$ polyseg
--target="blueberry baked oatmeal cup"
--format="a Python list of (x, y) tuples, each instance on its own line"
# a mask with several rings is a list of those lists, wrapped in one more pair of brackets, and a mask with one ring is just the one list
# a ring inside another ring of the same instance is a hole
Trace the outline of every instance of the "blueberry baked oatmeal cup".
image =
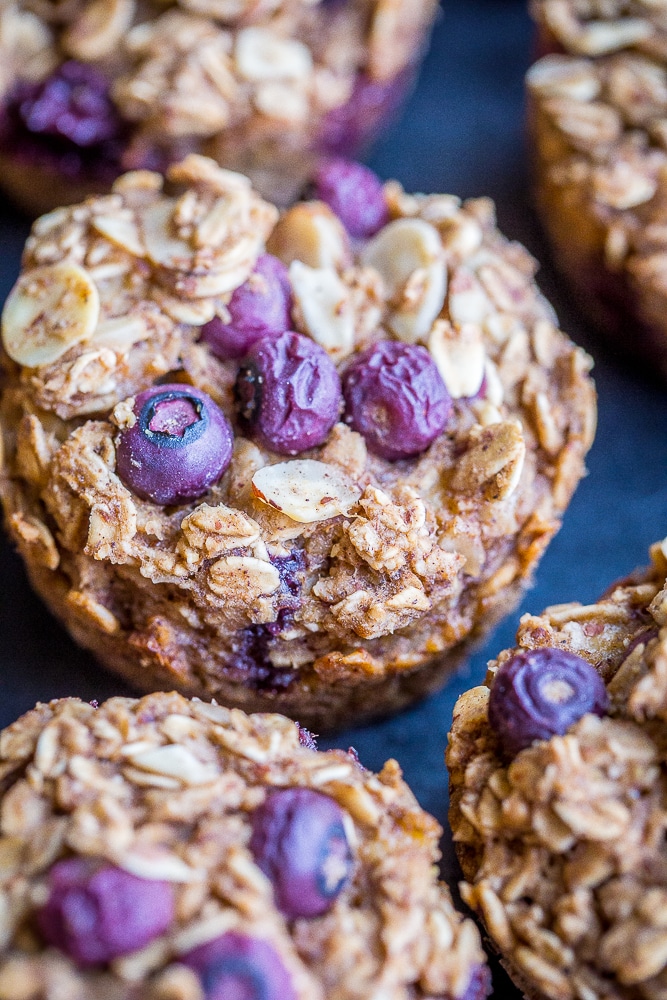
[(615, 0), (605, 5), (586, 0), (533, 0), (532, 9), (539, 27), (541, 50), (546, 53), (528, 72), (527, 84), (537, 200), (543, 225), (554, 249), (557, 262), (577, 296), (578, 303), (617, 351), (648, 361), (667, 379), (667, 282), (665, 269), (667, 182), (667, 24), (664, 4), (630, 0)]
[(479, 915), (508, 972), (526, 996), (542, 1000), (651, 1000), (664, 994), (667, 978), (665, 806), (666, 794), (665, 726), (667, 701), (667, 539), (651, 547), (651, 565), (614, 585), (594, 605), (562, 604), (522, 618), (515, 646), (490, 663), (487, 684), (465, 693), (457, 702), (447, 755), (451, 793), (450, 822), (464, 875), (463, 898)]
[(255, 193), (246, 179), (193, 155), (167, 174), (132, 172), (117, 181), (112, 194), (38, 219), (26, 246), (22, 274), (6, 302), (2, 324), (6, 384), (0, 414), (5, 447), (0, 489), (9, 532), (23, 555), (34, 586), (78, 642), (141, 689), (173, 688), (250, 709), (275, 708), (321, 730), (399, 708), (439, 686), (480, 638), (516, 604), (575, 489), (594, 433), (595, 401), (589, 358), (559, 331), (552, 311), (533, 282), (534, 260), (497, 232), (491, 201), (409, 195), (357, 164), (330, 161), (313, 179), (314, 200), (298, 203), (282, 215)]
[(206, 154), (227, 167), (249, 173), (265, 195), (285, 204), (292, 199), (320, 156), (336, 154), (354, 155), (367, 146), (410, 89), (438, 8), (437, 0), (175, 0), (6, 0), (0, 12), (0, 184), (33, 215), (80, 200), (92, 193), (105, 193), (122, 170), (142, 168), (161, 170), (192, 152)]
[(1, 890), (0, 1000), (199, 1000), (316, 1000), (380, 996), (398, 1000), (484, 1000), (490, 986), (477, 928), (454, 909), (447, 887), (437, 879), (439, 824), (420, 808), (392, 759), (377, 776), (344, 751), (318, 752), (309, 732), (281, 715), (251, 715), (171, 694), (152, 694), (141, 699), (113, 698), (98, 707), (70, 698), (39, 705), (0, 733)]

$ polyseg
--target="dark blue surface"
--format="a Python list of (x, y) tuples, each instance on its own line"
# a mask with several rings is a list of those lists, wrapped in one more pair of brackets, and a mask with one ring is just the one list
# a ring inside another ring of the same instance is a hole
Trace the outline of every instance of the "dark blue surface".
[[(522, 77), (530, 55), (531, 27), (521, 0), (447, 0), (420, 83), (402, 117), (376, 149), (371, 163), (384, 177), (397, 176), (409, 190), (446, 191), (465, 196), (490, 195), (497, 201), (499, 223), (508, 236), (521, 239), (544, 264), (538, 279), (556, 307), (564, 329), (595, 356), (599, 400), (599, 432), (588, 461), (589, 475), (579, 488), (561, 530), (542, 561), (535, 588), (526, 595), (521, 611), (539, 612), (545, 605), (569, 600), (592, 601), (614, 580), (645, 561), (648, 544), (667, 534), (667, 391), (609, 354), (568, 305), (567, 296), (548, 263), (530, 205), (522, 120)], [(20, 562), (5, 543), (0, 549), (0, 726), (6, 725), (37, 700), (68, 695), (100, 700), (120, 691), (120, 685), (76, 648), (29, 590)], [(447, 798), (443, 754), (454, 701), (460, 692), (483, 678), (487, 659), (512, 642), (519, 616), (517, 612), (446, 689), (416, 708), (384, 723), (344, 733), (325, 745), (355, 746), (366, 766), (377, 770), (388, 756), (396, 756), (422, 805), (445, 823)], [(4, 205), (0, 222), (0, 297), (5, 295), (18, 273), (20, 250), (28, 225)], [(448, 837), (443, 838), (444, 872), (456, 879), (457, 872)], [(519, 997), (500, 974), (496, 982), (496, 997)]]

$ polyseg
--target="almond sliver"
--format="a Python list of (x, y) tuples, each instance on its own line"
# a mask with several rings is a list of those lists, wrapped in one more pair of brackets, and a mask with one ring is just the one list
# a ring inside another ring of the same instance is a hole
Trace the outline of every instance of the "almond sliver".
[(2, 343), (9, 357), (21, 365), (32, 368), (52, 363), (66, 353), (73, 345), (90, 340), (99, 320), (100, 304), (98, 291), (89, 274), (80, 266), (70, 261), (63, 261), (55, 264), (32, 269), (21, 276), (10, 293), (2, 313)]
[(339, 469), (329, 464), (314, 460), (295, 460), (264, 467), (256, 472), (252, 480), (253, 494), (260, 500), (297, 522), (308, 523), (325, 520), (348, 512), (361, 496), (361, 490)]

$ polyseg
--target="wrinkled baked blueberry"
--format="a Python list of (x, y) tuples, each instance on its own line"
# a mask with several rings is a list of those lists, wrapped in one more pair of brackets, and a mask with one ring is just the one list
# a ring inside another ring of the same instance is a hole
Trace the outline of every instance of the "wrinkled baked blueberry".
[(603, 716), (608, 708), (608, 695), (603, 681), (593, 666), (576, 654), (556, 648), (543, 647), (516, 654), (499, 668), (490, 691), (488, 716), (490, 725), (497, 735), (504, 750), (508, 755), (513, 756), (537, 740), (545, 740), (555, 735), (561, 735), (587, 713)]
[(296, 992), (290, 976), (278, 954), (267, 941), (231, 931), (198, 947), (181, 957), (180, 961), (195, 971), (200, 979), (206, 1000), (296, 1000)]
[(39, 83), (28, 85), (17, 92), (15, 99), (18, 115), (30, 133), (66, 139), (78, 147), (89, 147), (117, 137), (121, 129), (121, 121), (110, 97), (106, 78), (92, 66), (74, 61), (67, 61), (59, 66), (49, 77)]
[(369, 238), (378, 232), (388, 221), (389, 215), (382, 184), (377, 175), (363, 164), (340, 158), (333, 158), (324, 161), (317, 170), (313, 183), (313, 196), (326, 203), (343, 223), (350, 235), (355, 238)]
[(168, 929), (174, 918), (174, 902), (172, 887), (165, 882), (142, 879), (103, 861), (78, 857), (60, 860), (50, 869), (48, 883), (49, 895), (47, 901), (36, 914), (37, 924), (45, 940), (69, 956), (80, 966), (90, 966), (104, 963), (145, 946)]
[(385, 340), (376, 344), (359, 354), (346, 371), (343, 378), (343, 392), (346, 410), (346, 421), (364, 437), (369, 448), (376, 454), (391, 461), (416, 455), (425, 450), (445, 428), (453, 408), (451, 399), (438, 370), (429, 353), (424, 347)]
[(207, 394), (191, 386), (178, 384), (156, 386), (137, 395), (134, 407), (136, 423), (120, 432), (116, 453), (118, 475), (124, 484), (138, 496), (162, 505), (178, 504), (201, 496), (225, 471), (231, 459), (233, 444), (232, 430), (224, 414)]
[(235, 393), (240, 419), (248, 433), (268, 448), (281, 454), (293, 455), (324, 442), (338, 417), (341, 391), (340, 380), (335, 367), (325, 350), (309, 338), (288, 330), (277, 337), (267, 335), (255, 343), (242, 363), (236, 380)]
[(224, 360), (243, 357), (255, 342), (265, 335), (282, 333), (290, 328), (291, 290), (287, 269), (279, 259), (269, 254), (258, 257), (253, 273), (247, 281), (234, 291), (227, 306), (229, 322), (217, 316), (202, 327), (201, 337), (211, 348), (214, 354)]
[(343, 823), (343, 812), (339, 805), (330, 797), (307, 788), (291, 788), (272, 792), (253, 815), (250, 847), (258, 865), (272, 882), (277, 906), (288, 919), (316, 917), (328, 911), (349, 879), (352, 871), (353, 860)]

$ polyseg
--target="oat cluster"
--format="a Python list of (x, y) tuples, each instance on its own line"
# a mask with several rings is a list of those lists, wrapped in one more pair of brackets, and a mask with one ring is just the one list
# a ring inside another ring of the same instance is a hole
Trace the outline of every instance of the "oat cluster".
[[(347, 1000), (374, 995), (381, 980), (383, 996), (394, 999), (462, 997), (484, 958), (475, 926), (455, 913), (446, 887), (435, 879), (439, 825), (420, 809), (393, 760), (376, 776), (343, 751), (319, 752), (300, 745), (298, 726), (281, 716), (255, 716), (171, 694), (154, 694), (139, 700), (113, 698), (98, 708), (72, 699), (42, 704), (0, 733), (0, 900), (0, 999), (10, 1000), (204, 1000), (198, 977), (178, 959), (193, 949), (230, 931), (267, 941), (285, 964), (299, 1000), (320, 1000), (334, 996)], [(41, 944), (33, 915), (46, 899), (48, 870), (60, 858), (73, 855), (104, 860), (140, 878), (170, 883), (175, 897), (175, 917), (168, 931), (143, 948), (113, 960), (107, 968), (78, 969), (70, 958)], [(249, 848), (252, 816), (272, 789), (308, 788), (329, 796), (342, 807), (354, 861), (352, 879), (325, 916), (287, 922), (275, 906), (271, 881), (259, 869)]]
[[(509, 761), (503, 758), (487, 720), (488, 687), (477, 687), (458, 700), (447, 756), (452, 792), (450, 820), (465, 876), (464, 899), (479, 914), (514, 978), (529, 996), (565, 1000), (659, 1000), (667, 988), (667, 891), (664, 836), (667, 796), (664, 727), (667, 716), (667, 542), (652, 546), (652, 567), (615, 585), (594, 605), (565, 604), (552, 607), (539, 616), (524, 615), (517, 637), (518, 649), (553, 647), (574, 652), (595, 666), (606, 683), (612, 708), (604, 719), (587, 714), (564, 735), (536, 743)], [(517, 651), (508, 649), (490, 664), (489, 685), (497, 668)]]
[[(194, 155), (170, 171), (167, 187), (158, 175), (139, 171), (119, 179), (110, 195), (38, 219), (26, 246), (23, 271), (6, 305), (3, 326), (7, 376), (2, 415), (6, 459), (0, 485), (10, 531), (26, 559), (34, 583), (79, 639), (142, 687), (159, 684), (255, 705), (267, 695), (319, 724), (331, 725), (332, 704), (363, 703), (357, 687), (395, 678), (446, 652), (508, 611), (554, 531), (580, 476), (594, 431), (595, 403), (587, 356), (566, 339), (533, 281), (535, 263), (523, 248), (500, 237), (490, 201), (407, 195), (393, 182), (385, 188), (392, 219), (374, 238), (354, 248), (338, 219), (320, 202), (301, 202), (282, 215), (256, 195), (246, 180)], [(289, 266), (295, 328), (324, 347), (341, 369), (357, 350), (387, 337), (427, 345), (453, 401), (452, 425), (425, 452), (410, 462), (391, 463), (369, 453), (363, 437), (339, 421), (323, 445), (286, 461), (236, 431), (234, 453), (228, 473), (199, 500), (174, 509), (139, 500), (116, 475), (115, 445), (119, 431), (133, 423), (133, 396), (159, 379), (189, 381), (208, 393), (235, 424), (233, 385), (239, 363), (219, 361), (199, 338), (201, 326), (224, 311), (232, 290), (247, 279), (264, 244)], [(279, 568), (285, 559), (296, 560), (289, 582)]]

